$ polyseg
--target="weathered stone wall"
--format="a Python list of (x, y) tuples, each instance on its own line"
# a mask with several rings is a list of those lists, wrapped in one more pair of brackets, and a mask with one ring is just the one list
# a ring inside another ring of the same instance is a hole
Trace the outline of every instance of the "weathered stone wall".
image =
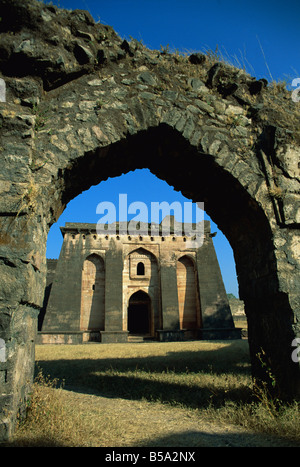
[(46, 285), (44, 295), (43, 304), (42, 308), (39, 313), (38, 318), (38, 330), (41, 330), (42, 324), (44, 319), (45, 311), (47, 307), (49, 298), (51, 291), (53, 283), (55, 280), (55, 276), (56, 268), (58, 260), (56, 259), (47, 259), (47, 270)]
[(234, 318), (246, 319), (244, 318), (246, 318), (245, 314), (244, 303), (243, 301), (238, 299), (239, 298), (232, 297), (228, 297), (228, 299), (231, 311)]
[[(194, 54), (189, 57), (148, 50), (137, 41), (125, 42), (109, 27), (95, 23), (87, 12), (61, 10), (34, 0), (0, 0), (0, 73), (6, 84), (6, 102), (0, 102), (0, 136), (1, 158), (0, 191), (0, 331), (8, 349), (6, 362), (0, 362), (2, 437), (9, 435), (17, 412), (26, 395), (32, 374), (37, 315), (42, 304), (46, 273), (45, 251), (48, 231), (72, 198), (92, 185), (134, 169), (146, 167), (194, 201), (204, 201), (206, 210), (227, 237), (234, 251), (241, 297), (244, 302), (248, 321), (249, 341), (253, 372), (256, 377), (266, 378), (256, 353), (264, 349), (267, 363), (275, 376), (279, 395), (299, 395), (299, 367), (291, 358), (291, 342), (299, 333), (299, 155), (299, 103), (292, 102), (290, 93), (281, 87), (257, 80), (244, 72), (202, 54)], [(112, 315), (123, 303), (117, 291), (122, 279), (116, 276), (114, 284), (108, 280), (105, 286), (112, 298), (109, 305)], [(168, 270), (167, 258), (164, 267)]]

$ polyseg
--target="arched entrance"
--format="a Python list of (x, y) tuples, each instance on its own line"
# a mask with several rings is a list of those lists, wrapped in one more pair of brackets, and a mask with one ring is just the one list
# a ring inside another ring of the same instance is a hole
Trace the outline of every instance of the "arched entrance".
[[(189, 135), (185, 126), (179, 126), (174, 122), (172, 113), (168, 113), (163, 122), (145, 127), (149, 123), (143, 122), (144, 129), (136, 128), (132, 134), (126, 136), (120, 135), (119, 140), (108, 144), (103, 141), (101, 146), (96, 141), (94, 150), (80, 152), (77, 158), (58, 174), (57, 187), (49, 187), (49, 200), (55, 196), (53, 203), (56, 212), (63, 209), (64, 205), (84, 190), (110, 177), (117, 176), (137, 168), (148, 168), (154, 175), (164, 180), (194, 202), (204, 200), (206, 211), (226, 236), (233, 250), (238, 277), (240, 298), (244, 301), (248, 324), (248, 336), (253, 372), (257, 379), (269, 379), (259, 357), (262, 348), (267, 358), (266, 365), (270, 366), (282, 393), (298, 393), (300, 389), (300, 376), (298, 364), (291, 359), (291, 344), (295, 336), (291, 305), (297, 306), (296, 291), (292, 280), (287, 281), (286, 268), (282, 256), (278, 257), (280, 246), (286, 244), (281, 228), (276, 225), (272, 201), (269, 196), (263, 172), (259, 172), (257, 162), (252, 153), (248, 155), (257, 169), (253, 169), (239, 155), (234, 145), (229, 152), (229, 141), (222, 143), (224, 150), (215, 154), (215, 146), (205, 146), (194, 126)], [(206, 276), (198, 278), (202, 288), (209, 293), (214, 293)], [(292, 245), (293, 230), (285, 229), (284, 234)], [(201, 310), (203, 320), (209, 320), (209, 310)], [(182, 122), (190, 114), (181, 113)], [(113, 300), (109, 307), (118, 309)], [(204, 257), (206, 245), (202, 250)], [(292, 252), (295, 262), (297, 256)], [(294, 382), (287, 385), (288, 380)], [(217, 135), (210, 136), (213, 140)], [(234, 144), (239, 144), (238, 139)]]
[(128, 330), (130, 334), (147, 335), (151, 335), (151, 300), (149, 296), (146, 292), (141, 291), (137, 291), (130, 297), (128, 305)]

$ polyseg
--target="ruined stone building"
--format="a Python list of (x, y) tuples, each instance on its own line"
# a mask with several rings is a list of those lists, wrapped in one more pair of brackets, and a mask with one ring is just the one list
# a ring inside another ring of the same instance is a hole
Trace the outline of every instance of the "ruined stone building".
[(159, 226), (156, 233), (147, 229), (138, 235), (128, 235), (128, 231), (122, 232), (119, 224), (98, 235), (95, 224), (68, 223), (61, 229), (64, 239), (62, 249), (58, 260), (48, 260), (48, 275), (44, 309), (45, 315), (40, 317), (39, 343), (79, 343), (91, 341), (110, 342), (126, 342), (133, 336), (156, 339), (162, 341), (207, 338), (232, 338), (239, 337), (239, 331), (235, 329), (210, 231), (210, 223), (204, 220), (203, 231), (204, 237), (202, 247), (191, 241), (192, 236), (178, 235), (174, 229), (174, 220), (171, 215), (171, 235), (164, 236), (163, 223), (170, 220), (168, 215)]

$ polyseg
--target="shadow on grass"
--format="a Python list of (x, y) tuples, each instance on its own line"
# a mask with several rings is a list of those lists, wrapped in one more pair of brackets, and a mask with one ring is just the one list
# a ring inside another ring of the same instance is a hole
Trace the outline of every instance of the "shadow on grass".
[(54, 438), (53, 439), (48, 437), (49, 436), (42, 437), (38, 437), (33, 439), (29, 439), (25, 436), (24, 438), (19, 438), (15, 441), (13, 440), (0, 443), (0, 448), (5, 447), (44, 447), (48, 448), (57, 447), (67, 447), (70, 445), (62, 443), (61, 441)]
[[(165, 356), (153, 356), (130, 358), (113, 358), (58, 360), (46, 360), (38, 362), (38, 367), (42, 370), (44, 375), (64, 381), (64, 388), (77, 392), (94, 394), (107, 397), (139, 400), (158, 401), (175, 405), (183, 405), (190, 408), (208, 407), (211, 403), (216, 407), (224, 405), (224, 401), (246, 402), (250, 396), (250, 388), (241, 382), (235, 389), (230, 387), (230, 375), (234, 375), (235, 379), (240, 376), (241, 381), (249, 381), (250, 373), (250, 365), (248, 352), (242, 351), (232, 351), (231, 346), (220, 349), (200, 351), (188, 351), (170, 352)], [(224, 378), (224, 384), (220, 382), (222, 374)], [(213, 384), (215, 379), (219, 381), (218, 385)], [(124, 344), (124, 353), (126, 356), (126, 344)], [(101, 348), (99, 344), (99, 354), (101, 354)]]
[[(295, 443), (279, 437), (273, 437), (257, 434), (243, 433), (233, 432), (228, 433), (225, 429), (224, 432), (216, 433), (209, 433), (201, 431), (195, 431), (191, 430), (167, 435), (151, 440), (148, 442), (143, 444), (143, 447), (161, 447), (165, 448), (170, 447), (176, 447), (177, 449), (185, 447), (193, 448), (208, 447), (288, 447), (299, 446), (299, 443)], [(202, 451), (195, 451), (194, 459), (200, 461), (199, 455), (203, 456)], [(186, 452), (194, 452), (190, 448), (189, 451), (182, 451), (188, 461), (190, 457)]]
[[(259, 434), (249, 433), (228, 432), (226, 431), (218, 433), (209, 433), (199, 430), (190, 430), (170, 434), (145, 441), (136, 444), (135, 453), (139, 453), (139, 448), (143, 449), (143, 455), (152, 448), (168, 448), (172, 447), (176, 448), (176, 453), (180, 452), (180, 448), (223, 447), (300, 447), (300, 441), (293, 441), (277, 436), (271, 436)], [(16, 441), (8, 441), (0, 443), (0, 447), (69, 447), (70, 443), (65, 443), (61, 440), (46, 436), (32, 439), (25, 438), (20, 438)], [(194, 459), (195, 461), (200, 460), (199, 456), (203, 452), (190, 450), (186, 451), (181, 451), (188, 461)], [(132, 452), (132, 447), (123, 447), (118, 451), (123, 452)], [(104, 455), (111, 452), (111, 448), (102, 447), (101, 450)], [(161, 460), (166, 454), (162, 453), (159, 457), (156, 453), (157, 459)], [(167, 451), (172, 458), (176, 461), (176, 454), (172, 457), (172, 451)], [(155, 454), (152, 454), (152, 460), (155, 460)], [(188, 453), (196, 453), (191, 457)], [(180, 460), (177, 454), (177, 461)]]

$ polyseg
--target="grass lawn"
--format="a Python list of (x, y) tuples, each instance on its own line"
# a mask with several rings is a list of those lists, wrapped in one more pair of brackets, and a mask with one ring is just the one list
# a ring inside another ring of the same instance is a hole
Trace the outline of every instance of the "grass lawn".
[[(12, 441), (11, 445), (90, 446), (160, 446), (179, 445), (177, 437), (181, 432), (180, 441), (184, 446), (209, 445), (211, 429), (221, 437), (225, 430), (247, 430), (260, 435), (270, 435), (280, 443), (300, 444), (299, 404), (296, 402), (289, 406), (281, 404), (277, 406), (262, 393), (254, 395), (247, 340), (231, 341), (202, 341), (167, 343), (89, 344), (81, 345), (40, 345), (36, 347), (36, 378), (25, 424), (21, 423)], [(199, 434), (201, 426), (202, 439)]]

